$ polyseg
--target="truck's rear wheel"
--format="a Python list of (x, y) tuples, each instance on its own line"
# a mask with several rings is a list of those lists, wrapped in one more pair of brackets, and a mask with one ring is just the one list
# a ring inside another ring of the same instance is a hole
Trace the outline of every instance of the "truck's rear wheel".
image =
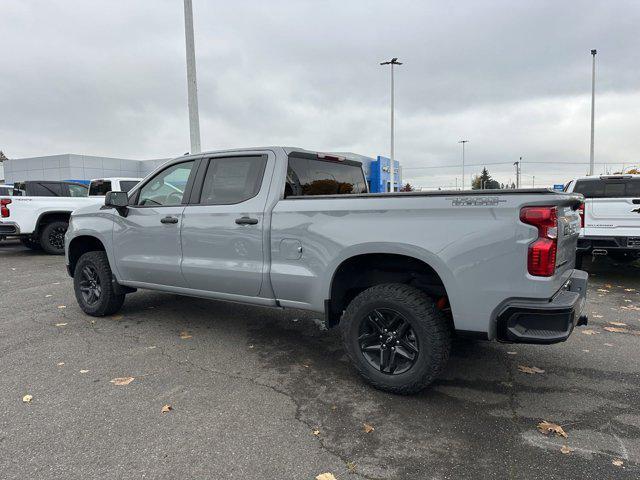
[(81, 309), (89, 315), (99, 317), (116, 313), (121, 307), (125, 299), (125, 294), (116, 294), (114, 291), (113, 276), (105, 251), (92, 251), (81, 256), (76, 265), (74, 272), (74, 290), (77, 301)]
[(405, 284), (384, 284), (372, 287), (359, 294), (348, 306), (341, 321), (343, 343), (352, 362), (364, 379), (377, 388), (399, 394), (409, 394), (418, 392), (432, 382), (442, 370), (448, 359), (451, 343), (451, 333), (447, 318), (437, 309), (433, 300), (420, 290)]
[(54, 221), (47, 224), (41, 229), (39, 241), (43, 249), (48, 253), (54, 255), (64, 255), (64, 240), (65, 234), (68, 228), (68, 222), (64, 221)]
[(23, 245), (30, 249), (35, 250), (41, 250), (42, 248), (40, 244), (36, 238), (32, 236), (27, 236), (29, 237), (21, 237), (20, 240)]

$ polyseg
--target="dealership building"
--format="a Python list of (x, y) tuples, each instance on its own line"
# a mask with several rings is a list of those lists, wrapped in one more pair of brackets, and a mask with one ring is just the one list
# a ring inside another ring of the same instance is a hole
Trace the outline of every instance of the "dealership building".
[[(11, 184), (18, 181), (37, 180), (71, 180), (86, 183), (92, 179), (115, 177), (142, 178), (169, 159), (137, 160), (74, 154), (63, 154), (28, 158), (8, 159), (1, 163), (4, 170), (4, 177), (0, 174), (0, 179), (4, 178), (4, 183)], [(389, 158), (381, 156), (374, 158), (347, 152), (337, 153), (351, 160), (361, 161), (370, 192), (384, 192), (390, 190), (390, 162)], [(402, 170), (399, 162), (395, 160), (395, 185), (397, 191), (402, 185)]]

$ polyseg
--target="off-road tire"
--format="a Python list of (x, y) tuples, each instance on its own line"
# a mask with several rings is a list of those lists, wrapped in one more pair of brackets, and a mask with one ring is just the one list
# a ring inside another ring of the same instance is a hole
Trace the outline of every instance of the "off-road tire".
[[(40, 230), (39, 242), (45, 252), (52, 255), (64, 255), (64, 235), (68, 227), (68, 221), (54, 221), (47, 224)], [(56, 237), (60, 235), (62, 232), (62, 243), (55, 244), (52, 237)]]
[(21, 237), (20, 240), (23, 245), (28, 248), (32, 250), (42, 250), (42, 247), (36, 238), (30, 236), (28, 237)]
[[(115, 294), (114, 289), (113, 276), (106, 253), (102, 251), (94, 251), (83, 254), (77, 262), (74, 272), (74, 289), (76, 298), (80, 307), (86, 314), (97, 317), (111, 315), (117, 312), (122, 306), (125, 299), (125, 294)], [(101, 293), (99, 298), (94, 304), (90, 304), (85, 298), (81, 290), (83, 279), (83, 270), (87, 266), (94, 271), (97, 275), (101, 289)]]
[[(406, 395), (418, 392), (434, 381), (444, 368), (448, 359), (451, 347), (451, 328), (449, 319), (437, 308), (433, 300), (423, 292), (414, 287), (403, 284), (383, 284), (367, 289), (354, 298), (348, 306), (340, 322), (343, 344), (351, 361), (362, 377), (375, 388), (393, 393)], [(372, 366), (366, 359), (361, 350), (359, 337), (361, 321), (375, 309), (390, 309), (399, 312), (410, 324), (418, 341), (419, 349), (418, 357), (412, 367), (407, 372), (395, 374), (384, 373)]]

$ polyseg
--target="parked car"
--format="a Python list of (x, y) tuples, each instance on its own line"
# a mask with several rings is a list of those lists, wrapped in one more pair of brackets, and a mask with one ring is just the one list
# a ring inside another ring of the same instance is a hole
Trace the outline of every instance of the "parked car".
[(90, 316), (111, 315), (120, 309), (127, 294), (139, 288), (273, 307), (305, 309), (323, 314), (327, 327), (340, 326), (345, 350), (361, 375), (375, 387), (398, 393), (414, 393), (433, 381), (446, 363), (454, 334), (508, 342), (548, 344), (566, 340), (576, 325), (587, 323), (582, 313), (586, 297), (587, 273), (573, 268), (580, 221), (581, 196), (546, 189), (418, 192), (368, 194), (361, 164), (332, 155), (291, 148), (273, 147), (261, 149), (233, 150), (185, 156), (166, 163), (129, 192), (109, 192), (102, 205), (93, 205), (74, 211), (66, 236), (66, 261), (80, 308)]
[(50, 197), (87, 197), (88, 193), (88, 187), (80, 183), (67, 181), (24, 181), (20, 182), (15, 182), (13, 186), (13, 196)]
[(112, 178), (94, 179), (90, 181), (89, 190), (89, 196), (95, 197), (96, 196), (104, 197), (108, 191), (121, 191), (128, 192), (143, 179), (139, 178), (117, 178)]
[(48, 253), (62, 255), (64, 251), (64, 235), (66, 231), (71, 213), (74, 209), (89, 205), (103, 203), (101, 198), (87, 198), (88, 187), (72, 182), (28, 181), (15, 183), (11, 195), (0, 195), (0, 236), (20, 238), (21, 242), (27, 247), (35, 250), (42, 249)]
[(608, 255), (618, 261), (632, 261), (640, 257), (640, 175), (607, 175), (599, 176), (581, 177), (573, 180), (566, 186), (565, 191), (572, 193), (581, 193), (585, 198), (584, 206), (580, 208), (581, 222), (581, 230), (578, 242), (576, 263), (580, 266), (584, 255)]

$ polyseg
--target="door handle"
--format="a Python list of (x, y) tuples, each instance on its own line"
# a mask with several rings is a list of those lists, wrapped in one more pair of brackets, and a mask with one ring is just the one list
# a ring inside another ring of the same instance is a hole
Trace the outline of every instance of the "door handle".
[(177, 224), (178, 222), (178, 218), (176, 217), (166, 216), (159, 221), (164, 224)]
[(235, 223), (241, 225), (254, 225), (258, 223), (258, 219), (256, 218), (252, 218), (245, 216), (235, 219)]

